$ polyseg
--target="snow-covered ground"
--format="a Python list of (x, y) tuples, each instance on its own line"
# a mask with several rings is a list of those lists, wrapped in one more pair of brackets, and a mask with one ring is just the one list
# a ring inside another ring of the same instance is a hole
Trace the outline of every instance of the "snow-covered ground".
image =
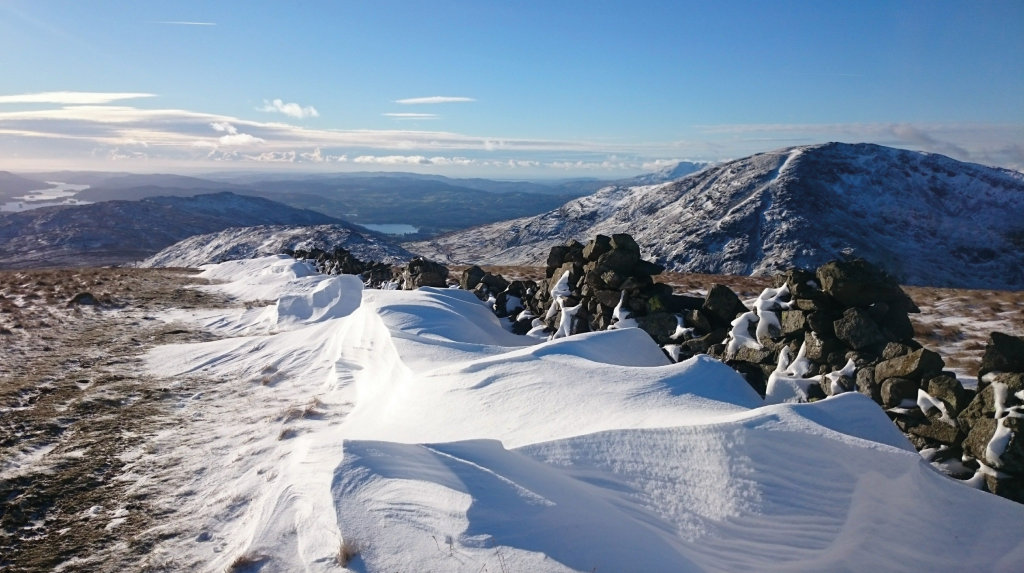
[(176, 406), (178, 423), (129, 456), (131, 492), (155, 501), (167, 517), (147, 567), (181, 570), (339, 571), (645, 571), (1018, 571), (1024, 559), (1024, 507), (949, 479), (928, 465), (874, 403), (854, 392), (814, 403), (766, 405), (735, 371), (704, 355), (673, 365), (645, 333), (636, 329), (597, 332), (546, 342), (510, 334), (472, 293), (453, 289), (364, 292), (358, 281), (313, 274), (305, 264), (279, 256), (208, 266), (204, 275), (224, 282), (210, 287), (250, 300), (279, 300), (272, 306), (244, 311), (195, 313), (190, 319), (229, 337), (213, 341), (159, 346), (147, 354), (147, 368), (173, 387), (202, 388)]

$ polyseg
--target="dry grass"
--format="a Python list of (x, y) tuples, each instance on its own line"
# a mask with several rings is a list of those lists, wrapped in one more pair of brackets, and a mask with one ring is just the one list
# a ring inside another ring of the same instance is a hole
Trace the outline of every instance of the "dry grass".
[(255, 569), (259, 565), (266, 561), (269, 558), (265, 556), (254, 556), (243, 554), (236, 557), (228, 567), (227, 571), (234, 573), (235, 572), (242, 572)]
[(352, 560), (363, 551), (361, 544), (356, 541), (346, 538), (341, 541), (336, 559), (338, 565), (342, 567), (348, 567)]

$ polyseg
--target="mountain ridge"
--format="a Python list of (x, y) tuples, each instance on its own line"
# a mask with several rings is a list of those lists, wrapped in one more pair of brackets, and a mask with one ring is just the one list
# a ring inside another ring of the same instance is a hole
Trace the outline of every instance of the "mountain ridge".
[(834, 258), (860, 256), (877, 263), (906, 284), (1011, 289), (1024, 286), (1024, 173), (957, 161), (944, 156), (867, 144), (828, 143), (786, 148), (712, 166), (673, 182), (650, 186), (609, 187), (544, 214), (478, 227), (406, 245), (413, 252), (449, 262), (510, 265), (542, 263), (550, 245), (599, 234), (631, 233), (648, 256), (674, 271), (722, 274), (769, 275), (792, 266), (812, 268)]

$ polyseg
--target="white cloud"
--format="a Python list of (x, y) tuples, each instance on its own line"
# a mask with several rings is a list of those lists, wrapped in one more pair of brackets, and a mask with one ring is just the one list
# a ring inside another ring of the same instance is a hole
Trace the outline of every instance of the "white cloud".
[(313, 106), (306, 106), (304, 107), (297, 103), (286, 103), (279, 99), (275, 99), (271, 101), (264, 100), (264, 105), (256, 110), (267, 112), (277, 112), (291, 117), (300, 119), (308, 117), (320, 117), (318, 112)]
[(0, 104), (29, 103), (43, 103), (73, 105), (92, 105), (105, 104), (120, 100), (155, 97), (155, 94), (141, 93), (117, 93), (60, 91), (62, 92), (48, 92), (14, 95), (0, 96)]
[(429, 113), (385, 113), (381, 115), (400, 120), (418, 120), (439, 119), (440, 115)]
[[(265, 140), (245, 133), (240, 133), (236, 127), (226, 122), (215, 122), (210, 124), (211, 128), (218, 132), (227, 134), (216, 139), (221, 145), (232, 146), (250, 146), (265, 143)], [(213, 146), (208, 142), (194, 142), (193, 146)]]
[(475, 98), (463, 97), (439, 96), (433, 96), (429, 97), (411, 98), (396, 100), (396, 103), (407, 105), (428, 104), (455, 103), (470, 102), (475, 102)]

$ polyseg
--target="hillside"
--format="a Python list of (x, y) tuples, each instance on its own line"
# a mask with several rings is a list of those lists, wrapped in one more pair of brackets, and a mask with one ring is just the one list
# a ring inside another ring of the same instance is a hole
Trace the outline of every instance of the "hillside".
[(5, 200), (18, 196), (30, 191), (40, 190), (55, 187), (47, 183), (25, 178), (6, 171), (0, 171), (0, 199)]
[(407, 261), (413, 256), (402, 248), (379, 238), (374, 234), (347, 224), (334, 224), (311, 226), (288, 226), (280, 225), (230, 228), (218, 232), (193, 236), (168, 247), (143, 261), (140, 267), (182, 267), (197, 268), (201, 265), (231, 260), (248, 259), (279, 254), (289, 250), (311, 250), (315, 248), (328, 251), (337, 246), (343, 247), (361, 260), (385, 262), (395, 264)]
[(406, 245), (412, 252), (455, 263), (541, 264), (551, 244), (600, 234), (631, 233), (647, 256), (679, 272), (765, 275), (794, 266), (812, 268), (832, 259), (857, 255), (879, 264), (907, 285), (1017, 289), (1024, 287), (1024, 173), (956, 161), (940, 155), (900, 150), (876, 145), (831, 143), (782, 149), (713, 166), (674, 182), (660, 185), (605, 188), (591, 196), (579, 198), (545, 214), (492, 224)]
[(241, 196), (227, 192), (191, 197), (156, 197), (138, 201), (111, 201), (80, 206), (47, 207), (23, 212), (0, 214), (0, 268), (13, 268), (111, 265), (141, 260), (189, 236), (219, 231), (228, 228), (270, 224), (291, 225), (337, 224), (342, 222), (319, 213), (294, 208), (262, 198)]

